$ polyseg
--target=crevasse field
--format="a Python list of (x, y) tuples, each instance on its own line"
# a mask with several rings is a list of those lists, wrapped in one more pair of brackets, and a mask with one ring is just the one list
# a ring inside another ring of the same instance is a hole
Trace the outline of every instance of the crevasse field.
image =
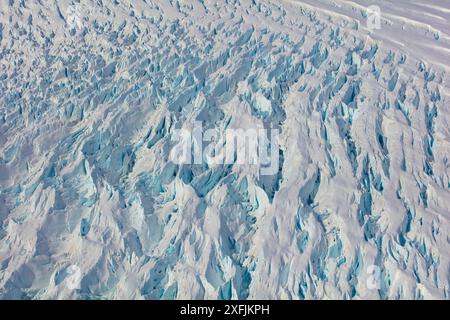
[[(62, 0), (0, 0), (0, 299), (448, 299), (450, 294), (450, 2), (445, 0), (297, 0)], [(178, 162), (171, 157), (177, 131), (192, 132), (199, 121), (203, 130), (212, 129), (220, 135), (228, 128), (246, 130), (260, 128), (278, 133), (275, 171), (262, 175), (262, 163), (238, 163)], [(367, 9), (372, 5), (377, 6), (379, 13)]]

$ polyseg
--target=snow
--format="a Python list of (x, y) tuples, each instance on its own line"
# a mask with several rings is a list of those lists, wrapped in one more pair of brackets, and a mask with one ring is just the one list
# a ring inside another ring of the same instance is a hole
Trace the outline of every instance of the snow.
[[(380, 28), (369, 28), (366, 19), (370, 0), (232, 0), (36, 1), (0, 0), (0, 299), (102, 298), (107, 299), (448, 299), (450, 292), (450, 170), (450, 115), (449, 104), (450, 2), (421, 0), (373, 1), (380, 9)], [(178, 130), (193, 130), (196, 120), (207, 130), (270, 128), (279, 132), (279, 171), (265, 176), (256, 164), (175, 164), (169, 160)]]

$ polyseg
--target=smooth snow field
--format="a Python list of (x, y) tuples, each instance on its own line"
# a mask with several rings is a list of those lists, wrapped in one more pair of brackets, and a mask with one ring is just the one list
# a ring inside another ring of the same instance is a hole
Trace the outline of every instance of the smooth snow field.
[(0, 0), (0, 299), (450, 299), (450, 0), (11, 0)]

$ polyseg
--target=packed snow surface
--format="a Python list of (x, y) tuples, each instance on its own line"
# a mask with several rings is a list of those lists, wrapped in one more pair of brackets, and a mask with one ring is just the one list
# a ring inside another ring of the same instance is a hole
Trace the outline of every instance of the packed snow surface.
[[(0, 299), (201, 299), (448, 299), (450, 294), (450, 78), (450, 2), (445, 0), (300, 0), (79, 0), (0, 0)], [(278, 169), (273, 175), (263, 175), (257, 164), (175, 163), (169, 158), (178, 129), (190, 130), (200, 120), (204, 130), (267, 128), (279, 131)], [(375, 28), (368, 21), (375, 16), (367, 9), (374, 4), (379, 10), (379, 24)]]

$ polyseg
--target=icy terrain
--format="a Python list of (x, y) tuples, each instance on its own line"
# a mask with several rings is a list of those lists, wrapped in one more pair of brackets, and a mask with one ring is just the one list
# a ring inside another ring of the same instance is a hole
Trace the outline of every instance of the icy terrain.
[[(449, 299), (450, 289), (450, 2), (446, 0), (350, 0), (132, 0), (60, 1), (52, 0), (0, 0), (0, 298), (40, 299), (61, 298), (94, 299)], [(174, 164), (169, 158), (176, 129), (191, 129), (196, 119), (206, 128), (271, 128), (279, 130), (279, 169), (274, 175), (262, 175), (257, 166), (237, 164)], [(369, 29), (367, 9), (372, 4), (380, 7), (381, 27)]]

